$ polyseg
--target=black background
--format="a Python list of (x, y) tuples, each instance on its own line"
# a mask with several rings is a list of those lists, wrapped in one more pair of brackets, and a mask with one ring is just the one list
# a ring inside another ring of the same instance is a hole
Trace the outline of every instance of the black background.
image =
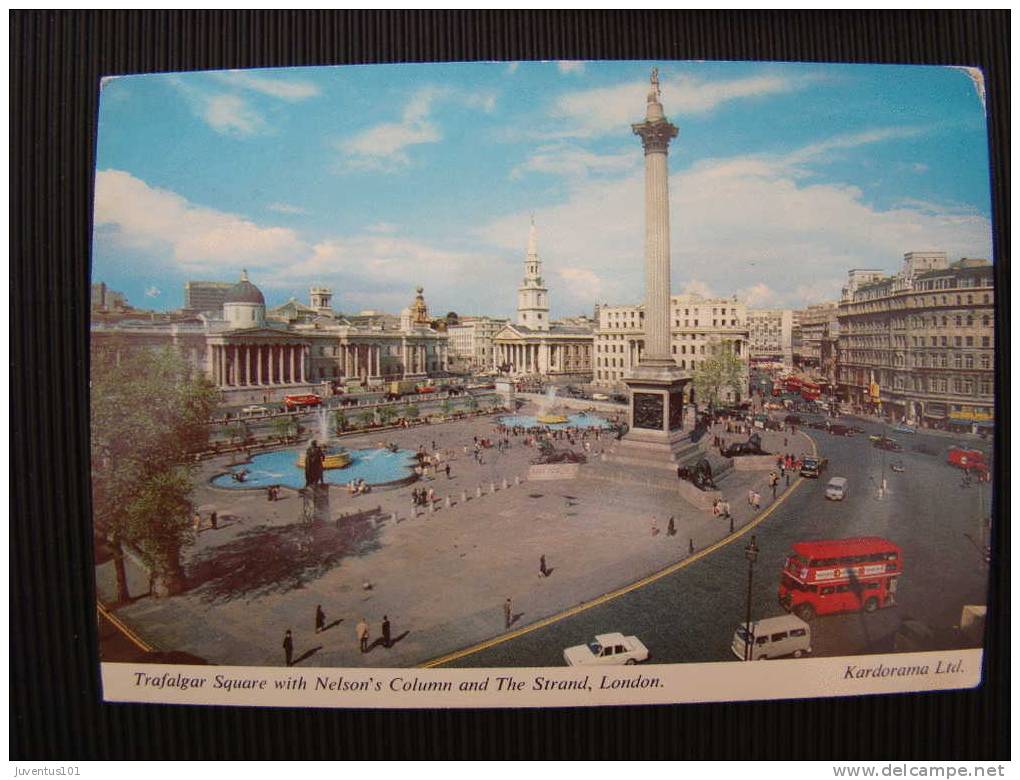
[[(10, 12), (11, 483), (10, 758), (279, 758), (600, 757), (777, 759), (1006, 758), (1009, 754), (1009, 528), (996, 522), (984, 685), (964, 692), (781, 702), (560, 710), (416, 711), (314, 711), (102, 704), (100, 698), (88, 483), (87, 355), (92, 187), (98, 86), (100, 75), (201, 69), (433, 60), (626, 59), (719, 59), (954, 64), (980, 66), (986, 73), (992, 169), (999, 352), (997, 399), (1008, 398), (1009, 83), (1009, 12), (218, 12)], [(1008, 508), (1008, 407), (1000, 402), (997, 415), (997, 522)]]

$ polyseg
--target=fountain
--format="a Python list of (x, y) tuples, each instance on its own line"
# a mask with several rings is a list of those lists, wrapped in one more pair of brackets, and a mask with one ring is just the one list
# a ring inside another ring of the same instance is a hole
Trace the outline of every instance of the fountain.
[(541, 424), (562, 424), (568, 422), (568, 416), (556, 413), (552, 411), (556, 395), (556, 386), (549, 386), (546, 392), (545, 400), (540, 406), (539, 412), (536, 418), (537, 422)]
[[(328, 419), (329, 411), (321, 406), (317, 413), (318, 423), (318, 440), (325, 456), (323, 463), (323, 469), (336, 469), (348, 467), (351, 462), (351, 456), (346, 448), (336, 443), (330, 443), (331, 436), (329, 430)], [(299, 468), (304, 469), (305, 463), (305, 452), (301, 451), (298, 456), (296, 464)]]

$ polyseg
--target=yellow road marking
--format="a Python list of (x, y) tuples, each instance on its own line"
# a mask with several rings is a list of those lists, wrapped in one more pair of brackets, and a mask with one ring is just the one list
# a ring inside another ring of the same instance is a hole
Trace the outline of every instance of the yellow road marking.
[[(661, 570), (620, 588), (540, 620), (516, 630), (450, 653), (420, 664), (420, 668), (434, 668), (506, 642), (555, 623), (615, 599), (674, 573), (731, 543), (759, 525), (804, 482), (804, 477), (798, 476), (797, 480), (758, 517), (740, 529), (698, 552)], [(807, 436), (812, 445), (813, 452), (817, 457), (817, 449), (812, 438)]]
[(155, 648), (148, 644), (142, 639), (132, 630), (116, 617), (101, 603), (97, 601), (97, 611), (100, 615), (108, 620), (115, 628), (140, 649), (145, 652), (153, 652)]

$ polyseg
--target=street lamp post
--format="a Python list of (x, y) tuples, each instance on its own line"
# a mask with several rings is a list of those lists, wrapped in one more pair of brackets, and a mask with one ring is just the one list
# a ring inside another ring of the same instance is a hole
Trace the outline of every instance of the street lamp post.
[(745, 628), (745, 661), (750, 660), (752, 656), (751, 613), (751, 606), (753, 575), (753, 567), (759, 552), (759, 549), (756, 543), (756, 536), (752, 535), (751, 540), (745, 548), (745, 555), (749, 563), (748, 572), (748, 579)]

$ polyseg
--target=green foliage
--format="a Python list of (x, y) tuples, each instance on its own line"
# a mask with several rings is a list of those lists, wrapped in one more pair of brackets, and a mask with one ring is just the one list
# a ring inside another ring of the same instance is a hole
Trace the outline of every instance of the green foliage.
[(418, 405), (412, 404), (406, 408), (405, 412), (406, 416), (410, 419), (417, 419), (420, 415), (420, 411)]
[(732, 390), (735, 396), (741, 395), (743, 380), (743, 361), (735, 354), (728, 344), (717, 346), (712, 355), (702, 360), (694, 372), (693, 379), (696, 400), (700, 405), (717, 404), (724, 400), (722, 396), (725, 390)]
[(365, 410), (358, 416), (364, 426), (367, 427), (374, 423), (375, 419), (375, 410)]
[(398, 412), (393, 407), (387, 406), (383, 406), (378, 409), (378, 414), (380, 421), (384, 424), (388, 423)]
[(446, 398), (442, 404), (441, 409), (444, 415), (449, 415), (453, 409), (453, 405), (450, 399)]
[(208, 447), (208, 420), (218, 400), (217, 390), (203, 377), (194, 375), (179, 353), (168, 350), (122, 350), (119, 362), (102, 355), (93, 361), (91, 383), (91, 445), (94, 512), (96, 525), (118, 549), (124, 542), (133, 544), (153, 570), (156, 591), (173, 592), (180, 586), (180, 549), (192, 540), (190, 495), (194, 453)]
[(342, 411), (337, 410), (334, 414), (334, 425), (336, 433), (341, 433), (346, 429), (349, 424), (349, 420), (346, 414)]
[(479, 407), (479, 402), (477, 398), (472, 395), (468, 395), (468, 406), (471, 411), (477, 411)]
[(297, 436), (297, 425), (293, 417), (287, 416), (276, 417), (272, 420), (271, 429), (276, 437), (286, 440)]

